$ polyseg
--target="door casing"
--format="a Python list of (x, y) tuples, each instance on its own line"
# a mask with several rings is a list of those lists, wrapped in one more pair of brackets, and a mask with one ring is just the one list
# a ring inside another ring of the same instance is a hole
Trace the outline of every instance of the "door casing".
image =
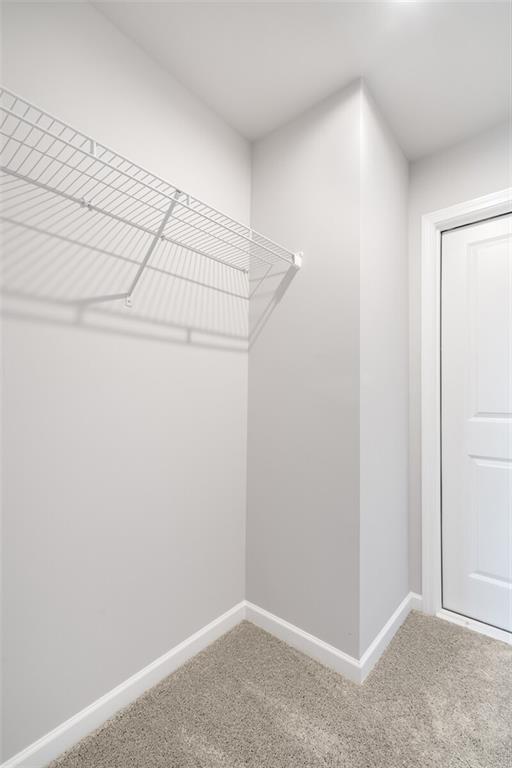
[(512, 187), (498, 192), (422, 215), (421, 284), (421, 427), (422, 580), (423, 610), (428, 613), (502, 640), (512, 644), (510, 633), (442, 609), (441, 574), (441, 359), (440, 344), (441, 322), (441, 232), (455, 227), (473, 223), (512, 211)]

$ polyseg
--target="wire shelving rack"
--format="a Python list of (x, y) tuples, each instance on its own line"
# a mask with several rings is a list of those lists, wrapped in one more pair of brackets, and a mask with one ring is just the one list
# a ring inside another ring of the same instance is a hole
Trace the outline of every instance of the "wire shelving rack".
[(0, 171), (2, 179), (2, 200), (13, 208), (22, 195), (31, 200), (31, 209), (57, 195), (62, 205), (72, 209), (76, 238), (82, 238), (87, 230), (86, 245), (95, 239), (94, 228), (85, 224), (87, 215), (93, 211), (102, 222), (106, 218), (118, 232), (130, 232), (132, 240), (140, 244), (134, 269), (124, 290), (101, 296), (102, 301), (124, 298), (128, 303), (154, 251), (163, 243), (171, 244), (218, 263), (236, 271), (247, 274), (253, 261), (267, 269), (280, 262), (299, 269), (302, 254), (295, 254), (148, 171), (5, 88), (0, 88)]

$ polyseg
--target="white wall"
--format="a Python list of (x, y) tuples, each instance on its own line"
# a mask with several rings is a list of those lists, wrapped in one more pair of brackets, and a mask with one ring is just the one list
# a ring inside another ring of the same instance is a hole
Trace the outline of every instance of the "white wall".
[(409, 471), (409, 556), (410, 588), (421, 593), (421, 218), (423, 214), (512, 186), (512, 155), (510, 149), (511, 132), (509, 125), (501, 125), (478, 136), (441, 152), (413, 163), (410, 168), (409, 221), (409, 352), (410, 360), (409, 383), (409, 440), (410, 448)]
[[(191, 310), (202, 315), (206, 344), (189, 343), (177, 317), (171, 329), (141, 315), (138, 333), (118, 316), (91, 311), (70, 319), (65, 311), (51, 312), (43, 301), (4, 305), (3, 337), (4, 607), (4, 758), (20, 750), (242, 599), (244, 595), (247, 355), (240, 345), (214, 344), (208, 326), (209, 292), (172, 282), (183, 312), (185, 291)], [(243, 221), (249, 220), (250, 156), (248, 144), (162, 71), (89, 4), (5, 5), (3, 23), (3, 84), (178, 185)], [(152, 297), (141, 289), (147, 306)]]
[(408, 349), (407, 344), (407, 162), (365, 88), (358, 84), (331, 97), (253, 147), (253, 225), (305, 255), (303, 268), (288, 282), (285, 299), (275, 300), (283, 277), (274, 273), (262, 280), (258, 270), (253, 270), (250, 309), (252, 338), (249, 355), (247, 598), (359, 659), (408, 592), (407, 432)]
[(408, 592), (408, 512), (407, 503), (408, 427), (408, 381), (407, 216), (408, 163), (367, 90), (363, 88), (361, 106), (360, 316), (360, 654), (364, 652)]
[[(356, 86), (329, 99), (255, 145), (253, 159), (252, 225), (294, 250), (304, 250), (304, 264), (250, 346), (249, 361), (247, 569), (247, 597), (251, 601), (349, 653), (358, 655), (359, 553), (359, 199), (360, 91)], [(262, 305), (271, 301), (276, 282), (265, 280), (251, 299), (251, 334), (256, 326)]]
[(251, 275), (255, 289), (250, 300), (252, 338), (249, 359), (247, 598), (359, 659), (408, 592), (407, 515), (407, 394), (408, 385), (406, 232), (408, 169), (406, 160), (364, 87), (358, 84), (329, 99), (255, 145), (253, 159), (253, 225), (305, 254), (303, 268), (290, 281), (284, 299), (270, 304), (272, 311), (264, 314), (279, 281), (274, 274), (258, 283), (259, 273)]

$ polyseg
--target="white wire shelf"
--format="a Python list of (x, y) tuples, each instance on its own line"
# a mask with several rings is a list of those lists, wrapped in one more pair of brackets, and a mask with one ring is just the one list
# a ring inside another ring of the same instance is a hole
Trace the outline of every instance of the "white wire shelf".
[(105, 300), (131, 296), (155, 249), (166, 243), (173, 245), (242, 273), (248, 273), (254, 261), (269, 268), (279, 262), (299, 268), (300, 257), (246, 226), (225, 215), (137, 165), (6, 89), (0, 87), (0, 147), (3, 201), (12, 210), (20, 206), (20, 199), (31, 200), (32, 211), (42, 201), (57, 195), (62, 206), (72, 209), (76, 238), (83, 238), (86, 229), (88, 241), (98, 240), (93, 227), (84, 223), (89, 212), (97, 213), (102, 221), (106, 217), (117, 230), (131, 232), (131, 241), (140, 243), (141, 250), (136, 259), (136, 268), (125, 291), (101, 297)]

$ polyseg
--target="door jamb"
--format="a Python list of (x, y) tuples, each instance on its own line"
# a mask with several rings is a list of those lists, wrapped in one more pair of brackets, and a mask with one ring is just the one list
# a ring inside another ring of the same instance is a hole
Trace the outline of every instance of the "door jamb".
[[(455, 615), (449, 616), (450, 612), (442, 609), (441, 580), (441, 429), (440, 414), (441, 362), (440, 346), (441, 260), (441, 233), (445, 230), (479, 221), (512, 211), (512, 187), (501, 191), (429, 213), (422, 216), (421, 313), (421, 458), (422, 550), (422, 576), (423, 610), (427, 613), (454, 620)], [(480, 623), (464, 618), (462, 623), (474, 629)], [(509, 635), (503, 631), (496, 630), (496, 636)]]

